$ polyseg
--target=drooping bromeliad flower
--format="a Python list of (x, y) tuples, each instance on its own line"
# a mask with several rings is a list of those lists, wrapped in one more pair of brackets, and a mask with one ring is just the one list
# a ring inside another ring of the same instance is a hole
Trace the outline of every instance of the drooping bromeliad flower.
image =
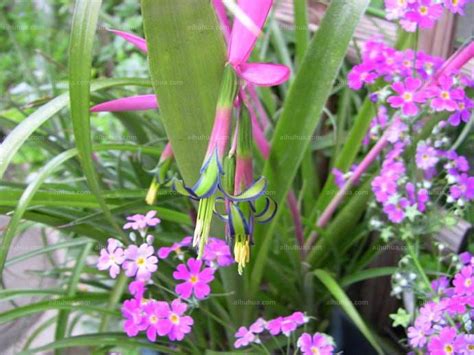
[[(268, 63), (247, 63), (248, 59), (257, 39), (257, 35), (253, 32), (238, 19), (236, 19), (231, 33), (228, 54), (228, 63), (225, 68), (218, 101), (213, 129), (201, 171), (201, 175), (194, 187), (186, 187), (182, 181), (176, 181), (174, 185), (176, 191), (193, 199), (199, 200), (198, 215), (192, 244), (199, 247), (198, 258), (201, 258), (209, 235), (212, 217), (217, 197), (217, 189), (223, 191), (221, 180), (223, 173), (223, 161), (230, 136), (232, 112), (238, 89), (238, 76), (244, 82), (248, 82), (261, 86), (272, 86), (281, 84), (289, 78), (290, 71), (286, 66)], [(241, 219), (241, 230), (232, 232), (234, 236), (241, 235), (242, 239), (236, 240), (235, 250), (240, 270), (248, 259), (249, 251), (249, 239), (252, 221), (246, 227), (241, 211), (231, 203), (231, 208), (228, 219), (229, 225), (228, 229), (232, 231), (234, 220)], [(269, 0), (256, 2), (252, 0), (239, 0), (238, 5), (258, 29), (262, 29), (273, 2)], [(245, 202), (254, 201), (265, 191), (266, 181), (262, 178), (255, 183), (244, 186), (248, 189), (239, 196), (228, 197), (232, 201), (239, 201), (245, 195)], [(261, 210), (266, 217), (268, 209), (264, 207)]]
[(253, 176), (252, 150), (253, 146), (251, 121), (246, 106), (242, 106), (241, 113), (237, 126), (236, 147), (230, 152), (226, 162), (226, 171), (228, 178), (222, 186), (222, 190), (225, 196), (226, 215), (221, 215), (216, 211), (220, 218), (227, 222), (226, 236), (229, 243), (233, 245), (234, 258), (238, 265), (238, 271), (241, 275), (250, 257), (250, 246), (253, 242), (252, 238), (254, 223), (265, 223), (272, 219), (277, 209), (276, 203), (269, 197), (265, 195), (267, 184), (266, 178), (261, 177), (254, 181)]

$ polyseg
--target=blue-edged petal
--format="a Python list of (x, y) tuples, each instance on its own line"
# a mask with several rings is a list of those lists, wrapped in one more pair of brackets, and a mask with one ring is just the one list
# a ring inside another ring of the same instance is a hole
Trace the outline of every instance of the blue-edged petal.
[(248, 224), (242, 212), (236, 204), (230, 202), (229, 207), (229, 227), (231, 236), (238, 235), (249, 235), (250, 229)]
[(267, 179), (262, 176), (256, 180), (251, 186), (239, 195), (234, 195), (228, 194), (225, 190), (221, 188), (221, 190), (226, 197), (231, 200), (235, 202), (241, 202), (254, 201), (264, 194), (266, 190), (267, 186)]
[(252, 206), (254, 210), (254, 217), (256, 222), (261, 223), (266, 223), (270, 221), (275, 215), (277, 211), (278, 207), (277, 203), (272, 199), (266, 196), (262, 206), (260, 201), (257, 201), (258, 203)]
[(186, 186), (182, 180), (174, 179), (172, 181), (172, 186), (173, 190), (182, 195), (191, 198), (191, 199), (198, 200), (199, 198), (194, 192), (193, 190)]

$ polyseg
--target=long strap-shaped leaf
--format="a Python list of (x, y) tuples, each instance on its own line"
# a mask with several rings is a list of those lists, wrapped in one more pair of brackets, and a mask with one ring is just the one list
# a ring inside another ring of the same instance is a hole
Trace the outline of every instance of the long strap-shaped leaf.
[[(16, 126), (5, 139), (0, 146), (0, 179), (1, 179), (17, 151), (38, 128), (62, 109), (69, 105), (69, 93), (67, 92), (55, 98), (46, 104), (42, 106)], [(96, 91), (115, 86), (124, 86), (128, 85), (147, 86), (151, 85), (149, 81), (144, 79), (131, 78), (129, 79), (106, 79), (93, 81), (91, 87), (91, 91)]]
[(90, 103), (90, 78), (93, 44), (102, 0), (77, 0), (75, 6), (70, 40), (69, 55), (69, 78), (71, 113), (76, 146), (78, 150), (80, 159), (89, 187), (96, 197), (104, 213), (105, 218), (115, 227), (120, 234), (124, 233), (116, 223), (102, 195), (101, 189), (92, 158), (92, 147), (90, 117), (89, 107)]
[(178, 167), (187, 186), (191, 186), (196, 182), (206, 149), (215, 115), (215, 109), (225, 61), (225, 45), (210, 0), (142, 0), (142, 11), (148, 48), (150, 71), (155, 90), (159, 94), (160, 108), (164, 125), (175, 155)]
[(355, 324), (359, 330), (366, 338), (369, 342), (380, 355), (384, 353), (382, 349), (376, 340), (374, 336), (365, 323), (361, 317), (351, 301), (343, 290), (332, 277), (332, 276), (322, 269), (318, 269), (314, 271), (315, 276), (321, 281), (331, 294), (337, 302)]
[[(300, 68), (291, 87), (284, 105), (283, 111), (274, 134), (270, 156), (265, 165), (263, 175), (269, 179), (268, 191), (273, 192), (272, 196), (278, 205), (282, 205), (311, 140), (311, 136), (319, 121), (325, 104), (329, 96), (356, 26), (368, 5), (369, 0), (332, 0), (328, 9), (315, 36), (311, 42)], [(257, 228), (256, 246), (257, 256), (253, 258), (254, 264), (251, 280), (251, 290), (254, 295), (261, 281), (265, 264), (278, 218), (282, 211), (281, 209), (266, 231), (265, 236), (263, 228)], [(297, 137), (289, 143), (286, 137)]]

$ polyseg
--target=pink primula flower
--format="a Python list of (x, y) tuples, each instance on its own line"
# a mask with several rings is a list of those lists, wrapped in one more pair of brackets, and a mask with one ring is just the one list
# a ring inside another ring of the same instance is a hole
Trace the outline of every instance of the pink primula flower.
[(123, 267), (126, 271), (126, 275), (129, 277), (133, 277), (136, 276), (137, 280), (147, 281), (151, 278), (151, 274), (157, 270), (158, 258), (152, 254), (154, 254), (154, 248), (145, 243), (138, 247), (135, 245), (131, 245), (127, 248), (125, 252), (125, 256), (127, 260), (123, 263)]
[(209, 295), (211, 290), (209, 284), (214, 278), (214, 270), (210, 268), (205, 268), (201, 270), (203, 264), (202, 260), (197, 260), (192, 258), (187, 261), (187, 264), (180, 264), (172, 276), (177, 280), (184, 280), (185, 282), (178, 284), (175, 289), (176, 293), (180, 295), (183, 298), (188, 299), (194, 294), (195, 297), (200, 300), (205, 298)]
[(150, 211), (145, 215), (137, 214), (130, 216), (127, 217), (128, 222), (124, 225), (124, 229), (142, 230), (148, 227), (153, 227), (159, 224), (162, 221), (158, 218), (154, 216), (156, 216), (156, 211)]
[(303, 355), (312, 355), (316, 354), (321, 355), (329, 355), (334, 353), (335, 349), (333, 343), (327, 335), (320, 333), (316, 333), (312, 336), (307, 333), (303, 333), (299, 338), (297, 344)]
[(120, 265), (124, 262), (125, 258), (124, 251), (121, 244), (118, 240), (109, 237), (107, 248), (101, 250), (100, 255), (97, 266), (99, 270), (109, 270), (110, 277), (115, 278), (120, 272)]
[(399, 95), (390, 96), (386, 101), (394, 108), (401, 108), (402, 112), (405, 116), (415, 116), (418, 114), (419, 110), (417, 103), (422, 103), (426, 100), (425, 94), (418, 91), (422, 84), (421, 80), (419, 79), (409, 77), (403, 82), (397, 82), (392, 85), (393, 90)]

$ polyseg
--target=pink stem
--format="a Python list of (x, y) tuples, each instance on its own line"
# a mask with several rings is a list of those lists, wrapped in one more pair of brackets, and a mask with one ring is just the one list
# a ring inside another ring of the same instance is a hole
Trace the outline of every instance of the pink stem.
[(470, 41), (472, 42), (460, 48), (447, 60), (434, 76), (433, 79), (435, 80), (439, 79), (440, 76), (444, 74), (449, 74), (461, 68), (469, 61), (474, 57), (474, 41)]
[(253, 84), (248, 84), (247, 87), (248, 91), (253, 103), (255, 104), (260, 122), (261, 125), (264, 131), (270, 126), (270, 120), (259, 98), (255, 88)]
[(216, 149), (217, 149), (218, 158), (221, 159), (224, 157), (225, 151), (229, 138), (230, 125), (231, 121), (232, 113), (232, 108), (222, 107), (217, 109), (216, 116), (214, 124), (209, 142), (208, 149), (206, 155), (206, 159), (213, 154)]
[(164, 161), (168, 159), (172, 159), (174, 156), (170, 142), (168, 142), (165, 147), (160, 157), (160, 161)]
[(227, 16), (226, 10), (224, 5), (221, 0), (213, 0), (212, 2), (218, 18), (219, 22), (221, 26), (221, 29), (224, 35), (226, 42), (229, 42), (231, 28), (229, 20)]

